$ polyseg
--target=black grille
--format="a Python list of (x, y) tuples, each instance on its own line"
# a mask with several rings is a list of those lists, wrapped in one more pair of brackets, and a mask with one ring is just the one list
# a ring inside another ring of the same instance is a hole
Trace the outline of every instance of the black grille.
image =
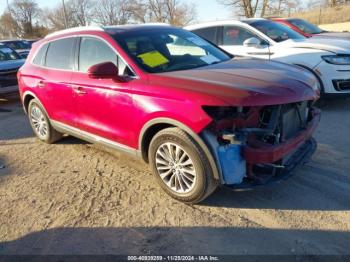
[(287, 139), (291, 138), (303, 128), (306, 126), (308, 115), (308, 107), (307, 102), (302, 102), (304, 103), (298, 103), (286, 105), (285, 104), (282, 108), (282, 116), (281, 122), (282, 130), (282, 138)]
[(270, 106), (266, 107), (261, 111), (260, 116), (260, 128), (271, 130), (273, 133), (269, 135), (265, 135), (261, 137), (261, 140), (274, 144), (274, 143), (278, 143), (291, 138), (295, 136), (299, 131), (306, 127), (308, 121), (309, 115), (309, 105), (308, 101), (304, 101), (304, 102), (289, 104), (274, 106)]
[(0, 88), (5, 87), (17, 85), (17, 71), (18, 69), (15, 70), (13, 69), (9, 70), (1, 70), (0, 73)]
[(350, 90), (350, 79), (346, 79), (348, 80), (333, 80), (333, 84), (335, 89), (338, 91)]

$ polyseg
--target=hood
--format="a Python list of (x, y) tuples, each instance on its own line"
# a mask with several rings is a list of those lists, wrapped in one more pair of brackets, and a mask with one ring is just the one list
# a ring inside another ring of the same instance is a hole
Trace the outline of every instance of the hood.
[(349, 40), (350, 38), (350, 33), (348, 32), (324, 32), (324, 33), (313, 35), (313, 37), (321, 37), (330, 38), (334, 39), (334, 38), (338, 39)]
[(188, 70), (163, 73), (153, 75), (150, 80), (159, 83), (167, 83), (168, 87), (173, 87), (185, 89), (196, 92), (205, 93), (211, 96), (215, 96), (231, 105), (251, 106), (283, 104), (297, 102), (307, 100), (314, 100), (318, 98), (319, 92), (316, 88), (317, 86), (317, 80), (312, 74), (302, 68), (281, 63), (257, 59), (236, 58), (229, 61), (214, 65)]
[(338, 54), (350, 54), (350, 41), (346, 40), (336, 39), (332, 39), (330, 42), (330, 39), (322, 37), (313, 37), (311, 38), (294, 40), (290, 39), (282, 42), (278, 44), (286, 47), (295, 48), (300, 48), (313, 49), (326, 51)]
[(0, 72), (4, 70), (5, 71), (7, 71), (13, 69), (17, 69), (23, 65), (25, 61), (24, 59), (17, 59), (19, 60), (15, 60), (1, 61), (0, 64)]

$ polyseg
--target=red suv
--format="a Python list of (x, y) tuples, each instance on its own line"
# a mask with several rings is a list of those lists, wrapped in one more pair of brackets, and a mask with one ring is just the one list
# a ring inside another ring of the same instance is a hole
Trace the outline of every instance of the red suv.
[(348, 32), (332, 32), (326, 31), (320, 28), (316, 25), (308, 22), (308, 21), (302, 19), (296, 18), (272, 18), (269, 20), (272, 20), (279, 23), (287, 26), (302, 35), (309, 38), (312, 37), (322, 37), (334, 39), (349, 39), (350, 37), (350, 33)]
[(205, 40), (188, 31), (164, 25), (135, 25), (97, 28), (78, 28), (55, 33), (34, 44), (29, 56), (18, 75), (21, 98), (34, 132), (41, 141), (54, 143), (66, 133), (94, 143), (100, 143), (140, 158), (149, 163), (154, 174), (161, 187), (170, 195), (178, 200), (189, 203), (198, 203), (212, 193), (219, 184), (237, 188), (252, 187), (287, 177), (298, 164), (304, 162), (315, 150), (315, 143), (311, 136), (319, 122), (320, 112), (312, 106), (319, 96), (317, 79), (302, 68), (263, 60), (233, 57)]

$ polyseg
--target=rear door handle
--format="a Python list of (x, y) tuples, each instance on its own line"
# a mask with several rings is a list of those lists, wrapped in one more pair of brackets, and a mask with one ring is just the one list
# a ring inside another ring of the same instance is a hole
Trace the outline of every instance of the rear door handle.
[(84, 91), (84, 88), (80, 86), (73, 86), (73, 89), (76, 94), (81, 95), (85, 95), (87, 93), (85, 89)]

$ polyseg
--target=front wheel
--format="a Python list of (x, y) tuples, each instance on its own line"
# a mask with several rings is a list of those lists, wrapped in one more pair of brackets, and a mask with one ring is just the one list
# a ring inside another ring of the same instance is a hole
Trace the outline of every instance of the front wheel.
[(36, 136), (42, 141), (50, 144), (55, 142), (61, 138), (62, 138), (62, 134), (55, 130), (50, 123), (50, 122), (44, 110), (40, 104), (36, 99), (34, 99), (30, 101), (28, 108), (28, 115), (31, 126)]
[(208, 164), (208, 160), (203, 151), (195, 141), (185, 132), (178, 128), (167, 128), (155, 135), (150, 144), (149, 151), (150, 166), (158, 182), (165, 192), (177, 200), (187, 203), (197, 203), (203, 200), (213, 192), (217, 186), (217, 182), (214, 180), (211, 168)]

